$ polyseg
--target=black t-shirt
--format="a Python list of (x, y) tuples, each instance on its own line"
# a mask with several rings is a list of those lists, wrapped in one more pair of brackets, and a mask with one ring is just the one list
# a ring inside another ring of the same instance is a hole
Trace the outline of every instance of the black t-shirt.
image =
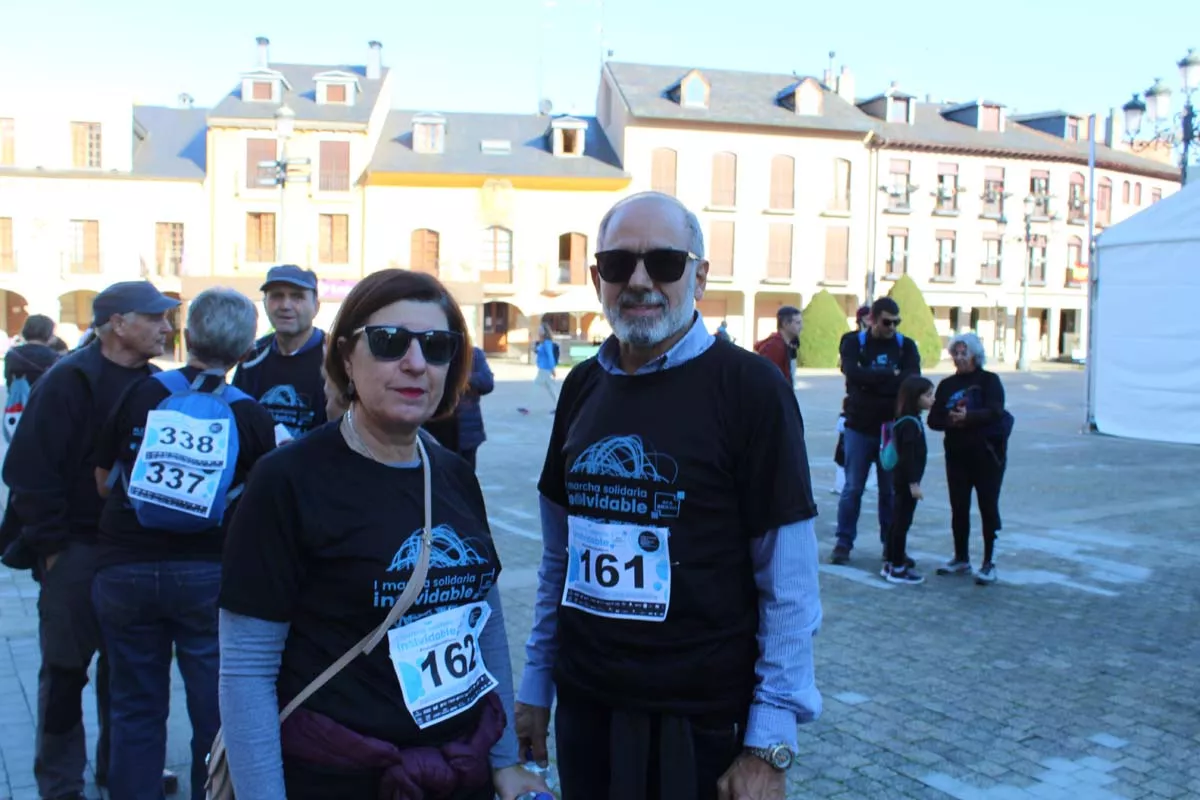
[(260, 402), (276, 421), (297, 437), (327, 422), (325, 406), (324, 381), (321, 369), (324, 357), (324, 331), (314, 330), (312, 338), (297, 352), (289, 356), (281, 353), (275, 346), (273, 336), (260, 342), (260, 352), (240, 366), (233, 377), (232, 384)]
[(612, 706), (701, 714), (744, 714), (752, 697), (757, 656), (758, 599), (748, 541), (778, 527), (815, 517), (802, 418), (794, 394), (772, 363), (731, 344), (719, 340), (696, 359), (651, 375), (610, 375), (593, 358), (574, 369), (566, 379), (538, 489), (578, 520), (630, 524), (628, 538), (647, 554), (646, 578), (637, 559), (604, 566), (608, 575), (602, 579), (600, 558), (580, 541), (569, 550), (568, 595), (573, 578), (594, 569), (597, 580), (634, 581), (661, 591), (667, 568), (659, 551), (663, 534), (638, 531), (667, 528), (670, 585), (665, 620), (658, 605), (636, 601), (620, 613), (659, 614), (660, 622), (614, 618), (562, 604), (558, 613), (559, 655), (555, 670), (556, 683), (585, 693)]
[[(235, 613), (266, 620), (291, 622), (277, 685), (282, 705), (382, 622), (413, 572), (424, 523), (423, 470), (418, 466), (394, 467), (371, 461), (348, 448), (335, 421), (277, 450), (257, 464), (230, 528), (225, 549), (221, 607)], [(468, 463), (426, 438), (432, 476), (434, 547), (425, 590), (402, 620), (403, 625), (446, 609), (483, 601), (502, 569), (486, 521), (486, 510), (478, 483)], [(386, 639), (369, 655), (358, 657), (304, 705), (360, 733), (402, 746), (442, 743), (477, 725), (481, 704), (420, 732), (407, 709)]]
[[(222, 528), (227, 527), (232, 516), (233, 507), (224, 516), (223, 525), (204, 532), (182, 534), (177, 532), (148, 529), (142, 526), (127, 498), (124, 481), (118, 479), (111, 490), (100, 519), (98, 566), (147, 561), (196, 560), (220, 561), (224, 536)], [(98, 468), (129, 470), (140, 447), (148, 413), (171, 394), (158, 379), (147, 378), (129, 388), (97, 437), (95, 461)], [(232, 487), (243, 485), (254, 463), (275, 447), (274, 422), (268, 413), (254, 401), (243, 400), (230, 405), (236, 422), (239, 449)], [(182, 371), (189, 381), (194, 381), (200, 370), (187, 366)], [(211, 390), (219, 379), (211, 375), (201, 387)]]

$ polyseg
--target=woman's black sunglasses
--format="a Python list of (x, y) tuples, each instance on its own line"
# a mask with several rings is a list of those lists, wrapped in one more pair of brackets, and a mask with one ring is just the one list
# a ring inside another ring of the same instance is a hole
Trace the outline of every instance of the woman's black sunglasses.
[(595, 256), (600, 277), (607, 283), (627, 283), (636, 270), (639, 261), (644, 263), (648, 276), (656, 283), (670, 283), (680, 280), (690, 260), (698, 260), (699, 257), (689, 252), (671, 249), (656, 249), (643, 252), (624, 250), (610, 250), (597, 252)]
[(394, 361), (402, 359), (408, 352), (412, 342), (417, 341), (427, 364), (438, 366), (444, 366), (452, 360), (458, 351), (461, 340), (460, 333), (445, 330), (413, 331), (400, 326), (368, 325), (353, 331), (352, 336), (364, 335), (370, 352), (374, 358), (380, 361)]

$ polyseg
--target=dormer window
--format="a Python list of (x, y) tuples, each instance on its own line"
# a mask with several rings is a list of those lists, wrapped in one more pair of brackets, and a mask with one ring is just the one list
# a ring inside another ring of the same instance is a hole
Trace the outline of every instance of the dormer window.
[(988, 105), (980, 108), (979, 121), (979, 129), (985, 131), (1002, 132), (1002, 118), (1001, 107)]
[(979, 100), (958, 105), (943, 109), (941, 113), (944, 118), (981, 131), (1002, 133), (1005, 129), (1005, 117), (1002, 106), (996, 103)]
[(579, 157), (584, 155), (586, 133), (588, 125), (586, 121), (570, 117), (561, 117), (551, 121), (551, 150), (556, 157)]
[(693, 70), (684, 77), (668, 92), (669, 96), (685, 108), (700, 109), (708, 109), (711, 92), (709, 84), (699, 71)]
[(446, 119), (439, 114), (417, 114), (413, 120), (413, 148), (415, 152), (423, 154), (440, 154), (444, 152)]
[(292, 88), (282, 74), (277, 71), (267, 68), (260, 68), (242, 75), (242, 102), (282, 103), (284, 91)]
[(824, 91), (818, 83), (813, 78), (807, 78), (786, 88), (777, 98), (780, 104), (797, 115), (820, 116), (823, 111)]
[(888, 123), (910, 125), (915, 122), (915, 102), (913, 97), (898, 90), (894, 82), (884, 93), (875, 96), (858, 104), (858, 108), (870, 116)]
[(334, 70), (320, 73), (314, 76), (314, 81), (316, 85), (315, 100), (320, 105), (354, 105), (359, 93), (359, 86), (357, 76), (352, 73), (339, 70)]
[(892, 122), (906, 124), (909, 122), (909, 112), (911, 99), (906, 97), (888, 97), (887, 121)]

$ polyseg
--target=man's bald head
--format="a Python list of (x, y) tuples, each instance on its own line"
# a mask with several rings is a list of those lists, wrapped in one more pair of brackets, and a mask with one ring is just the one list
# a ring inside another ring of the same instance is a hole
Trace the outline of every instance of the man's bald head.
[[(676, 198), (663, 193), (650, 191), (634, 194), (620, 200), (610, 208), (600, 223), (597, 240), (597, 250), (607, 250), (609, 233), (615, 223), (628, 214), (636, 214), (642, 211), (652, 214), (661, 214), (665, 211), (678, 212), (678, 217), (674, 219), (674, 214), (663, 215), (667, 219), (672, 219), (674, 225), (678, 225), (679, 240), (674, 246), (687, 250), (699, 258), (704, 258), (705, 253), (703, 236), (698, 217)], [(670, 235), (669, 231), (663, 231), (662, 235)]]

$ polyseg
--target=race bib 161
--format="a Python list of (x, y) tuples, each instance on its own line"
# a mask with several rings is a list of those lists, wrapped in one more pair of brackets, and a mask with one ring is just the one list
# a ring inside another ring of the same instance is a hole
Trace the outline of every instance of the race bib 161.
[(602, 522), (572, 516), (568, 518), (569, 531), (567, 572), (562, 604), (598, 616), (648, 622), (661, 622), (666, 619), (670, 602), (671, 574), (668, 529), (631, 524)]

